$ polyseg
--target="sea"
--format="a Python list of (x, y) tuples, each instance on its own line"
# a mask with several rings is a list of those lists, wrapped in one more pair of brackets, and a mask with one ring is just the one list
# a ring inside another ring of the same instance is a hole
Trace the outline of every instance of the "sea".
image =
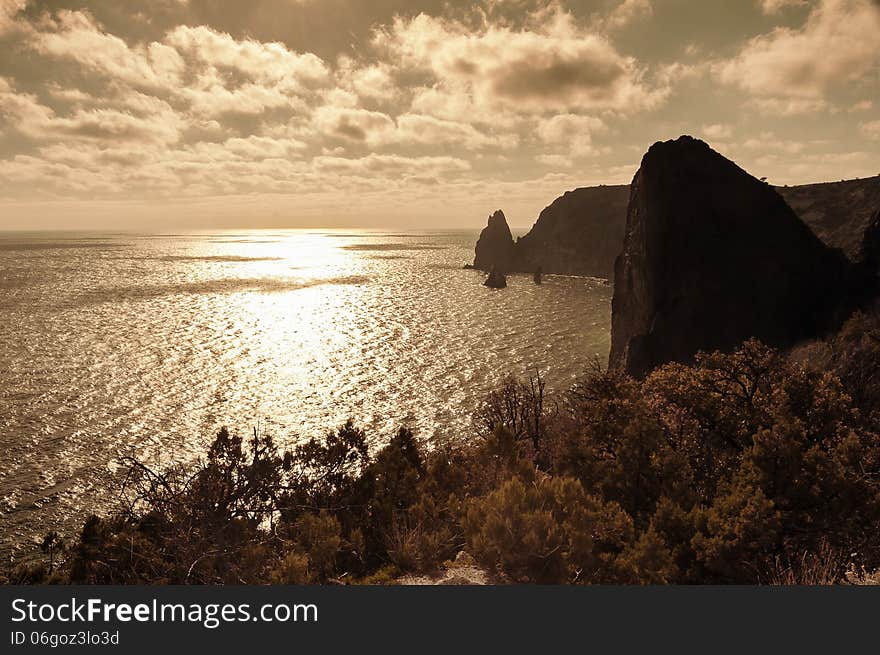
[(169, 234), (62, 233), (0, 233), (0, 555), (5, 561), (19, 556), (51, 529), (72, 538), (87, 515), (112, 512), (119, 502), (123, 457), (135, 457), (155, 468), (198, 461), (220, 426), (249, 435), (255, 427), (286, 449), (323, 434), (351, 419), (367, 432), (372, 448), (382, 447), (400, 426), (410, 427), (426, 447), (474, 436), (474, 412), (482, 398), (508, 374), (524, 378), (538, 370), (553, 391), (567, 388), (596, 359), (605, 364), (610, 346), (611, 289), (605, 279), (547, 276), (539, 287), (530, 276), (510, 276), (507, 290), (487, 289), (480, 272), (463, 268), (472, 258), (477, 231), (252, 230)]

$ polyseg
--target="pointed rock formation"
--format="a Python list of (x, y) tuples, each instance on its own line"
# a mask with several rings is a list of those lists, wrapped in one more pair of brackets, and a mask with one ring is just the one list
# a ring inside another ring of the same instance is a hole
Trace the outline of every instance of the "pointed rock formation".
[(731, 350), (753, 336), (773, 346), (784, 346), (828, 331), (843, 317), (852, 277), (851, 265), (840, 251), (825, 246), (809, 229), (771, 186), (759, 181), (697, 139), (686, 137), (653, 145), (646, 154), (632, 184), (623, 253), (616, 259), (610, 365), (639, 376), (668, 361), (690, 362), (698, 351)]
[(475, 259), (473, 267), (480, 270), (489, 271), (496, 268), (503, 273), (513, 271), (515, 243), (503, 212), (498, 209), (488, 220), (488, 225), (481, 233), (475, 249)]

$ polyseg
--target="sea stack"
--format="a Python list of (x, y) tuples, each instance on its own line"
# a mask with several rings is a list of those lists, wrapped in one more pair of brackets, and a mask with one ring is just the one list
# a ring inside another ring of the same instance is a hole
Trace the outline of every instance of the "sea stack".
[(852, 283), (851, 265), (840, 251), (830, 248), (819, 240), (772, 187), (758, 180), (696, 138), (684, 136), (676, 140), (654, 144), (646, 154), (632, 184), (623, 249), (615, 264), (610, 366), (640, 376), (665, 362), (690, 362), (698, 351), (731, 351), (752, 336), (779, 348), (830, 330), (844, 317)]
[(509, 273), (514, 269), (515, 243), (503, 211), (499, 210), (489, 217), (487, 227), (483, 229), (475, 248), (475, 258), (473, 267), (479, 270), (490, 271), (494, 268), (498, 269), (501, 273)]
[(484, 286), (491, 288), (498, 289), (507, 288), (506, 276), (496, 267), (493, 267), (488, 277), (484, 283)]

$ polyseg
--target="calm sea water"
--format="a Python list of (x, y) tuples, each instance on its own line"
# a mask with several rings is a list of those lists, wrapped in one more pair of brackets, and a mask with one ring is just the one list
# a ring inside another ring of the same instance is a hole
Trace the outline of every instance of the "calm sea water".
[(461, 269), (473, 256), (474, 232), (395, 233), (297, 230), (142, 236), (105, 234), (0, 234), (0, 549), (4, 556), (52, 528), (71, 536), (86, 513), (113, 508), (120, 456), (133, 455), (156, 465), (198, 458), (220, 425), (247, 433), (256, 425), (286, 446), (322, 433), (352, 417), (381, 446), (399, 425), (410, 426), (425, 443), (469, 436), (476, 402), (507, 373), (523, 376), (537, 367), (555, 389), (566, 387), (594, 357), (606, 359), (610, 343), (610, 289), (602, 280), (550, 276), (538, 287), (527, 277), (513, 277), (506, 291), (484, 289), (480, 273)]

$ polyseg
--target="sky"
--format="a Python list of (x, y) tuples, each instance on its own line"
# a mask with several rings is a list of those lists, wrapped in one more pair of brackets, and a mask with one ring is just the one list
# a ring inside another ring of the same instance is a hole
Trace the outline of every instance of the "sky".
[(0, 0), (0, 229), (114, 229), (335, 227), (478, 228), (495, 209), (503, 208), (513, 226), (531, 226), (541, 209), (566, 190), (584, 186), (629, 183), (650, 144), (688, 133), (702, 138), (755, 175), (781, 185), (865, 177), (880, 174), (880, 3), (876, 0), (484, 0), (477, 2), (422, 0)]

